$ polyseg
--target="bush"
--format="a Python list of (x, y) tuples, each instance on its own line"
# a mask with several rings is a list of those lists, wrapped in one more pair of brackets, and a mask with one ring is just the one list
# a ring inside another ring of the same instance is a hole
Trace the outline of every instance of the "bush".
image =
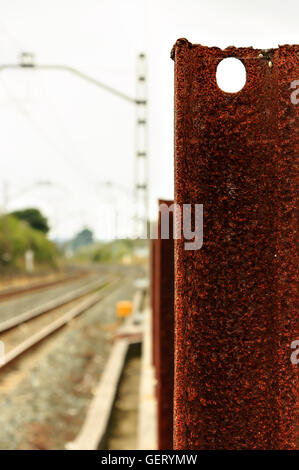
[(16, 219), (14, 216), (8, 215), (0, 217), (0, 264), (5, 265), (19, 266), (23, 264), (24, 255), (27, 250), (33, 250), (35, 257), (35, 261), (38, 263), (45, 263), (54, 265), (57, 254), (56, 246), (50, 241), (46, 237), (42, 232), (31, 228), (27, 222)]
[(76, 252), (75, 259), (82, 262), (109, 263), (122, 263), (125, 257), (131, 257), (131, 260), (134, 256), (134, 250), (139, 247), (147, 246), (147, 240), (139, 240), (121, 239), (117, 239), (117, 240), (105, 242), (96, 242), (88, 246), (82, 248)]

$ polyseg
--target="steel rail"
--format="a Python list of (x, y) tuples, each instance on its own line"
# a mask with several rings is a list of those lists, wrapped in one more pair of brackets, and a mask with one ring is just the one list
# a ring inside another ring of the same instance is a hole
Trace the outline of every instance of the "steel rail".
[(73, 307), (58, 318), (42, 328), (31, 336), (18, 344), (9, 351), (5, 353), (0, 364), (1, 369), (11, 362), (50, 335), (62, 327), (70, 321), (102, 300), (105, 296), (109, 294), (109, 290), (113, 285), (110, 284), (100, 291), (92, 294), (86, 299), (82, 300), (79, 304)]
[(86, 271), (80, 272), (75, 274), (51, 280), (33, 283), (29, 285), (21, 287), (8, 288), (4, 288), (0, 290), (0, 299), (1, 301), (8, 298), (24, 295), (31, 292), (44, 289), (45, 288), (52, 287), (74, 281), (86, 277), (92, 273)]
[(79, 288), (73, 290), (53, 300), (51, 300), (41, 305), (36, 306), (31, 309), (26, 311), (7, 320), (0, 322), (0, 333), (8, 330), (33, 318), (41, 315), (59, 307), (67, 303), (83, 296), (103, 286), (107, 282), (112, 278), (108, 275), (103, 279), (94, 281), (90, 283)]

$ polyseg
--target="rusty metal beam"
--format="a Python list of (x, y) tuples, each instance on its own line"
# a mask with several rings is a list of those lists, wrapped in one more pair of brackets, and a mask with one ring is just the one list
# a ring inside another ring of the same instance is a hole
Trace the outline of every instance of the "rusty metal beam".
[(157, 262), (156, 258), (157, 254), (157, 239), (151, 239), (151, 303), (152, 319), (151, 323), (152, 335), (152, 363), (154, 367), (156, 363), (156, 346), (155, 348), (156, 340), (156, 313), (157, 309), (156, 307), (157, 299), (156, 295), (157, 285)]
[[(185, 251), (183, 239), (177, 240), (175, 249), (176, 269), (176, 344), (175, 342), (175, 449), (299, 449), (296, 427), (298, 421), (297, 409), (298, 367), (291, 362), (291, 342), (299, 339), (298, 316), (298, 180), (298, 104), (291, 97), (292, 87), (299, 78), (299, 46), (283, 46), (269, 51), (230, 47), (224, 50), (191, 44), (184, 38), (174, 45), (172, 56), (175, 62), (175, 197), (178, 205), (202, 203), (204, 212), (204, 243), (200, 251)], [(240, 59), (246, 67), (248, 81), (240, 92), (233, 94), (223, 92), (216, 84), (216, 68), (221, 59), (234, 56)]]
[(156, 271), (158, 281), (156, 285), (156, 309), (155, 342), (156, 353), (155, 358), (157, 385), (158, 425), (158, 449), (163, 450), (173, 449), (173, 394), (174, 372), (174, 250), (173, 227), (173, 212), (169, 211), (169, 237), (164, 239), (162, 234), (161, 225), (161, 217), (163, 213), (163, 207), (168, 208), (173, 205), (173, 201), (159, 200), (158, 238), (156, 241)]

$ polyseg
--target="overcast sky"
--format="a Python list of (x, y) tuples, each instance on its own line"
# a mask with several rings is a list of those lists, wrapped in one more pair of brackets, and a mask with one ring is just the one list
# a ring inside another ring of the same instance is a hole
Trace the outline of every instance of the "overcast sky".
[[(132, 96), (135, 92), (135, 74), (136, 56), (141, 51), (147, 52), (148, 60), (149, 113), (150, 200), (153, 206), (157, 198), (173, 198), (173, 63), (169, 58), (170, 51), (177, 38), (185, 37), (192, 42), (210, 46), (225, 47), (229, 45), (269, 48), (286, 43), (298, 43), (299, 0), (224, 0), (19, 0), (0, 0), (0, 63), (15, 62), (20, 50), (35, 52), (37, 62), (71, 65)], [(98, 237), (102, 237), (110, 222), (101, 216), (103, 200), (106, 204), (112, 203), (122, 212), (121, 204), (129, 207), (129, 196), (124, 192), (103, 187), (102, 182), (109, 181), (129, 187), (133, 186), (134, 142), (134, 106), (98, 89), (74, 76), (61, 72), (27, 71), (0, 71), (0, 182), (1, 186), (0, 203), (6, 196), (8, 210), (28, 206), (39, 206), (49, 217), (53, 228), (52, 236), (68, 237), (85, 225), (94, 229)], [(40, 181), (52, 182), (52, 186), (33, 186)]]

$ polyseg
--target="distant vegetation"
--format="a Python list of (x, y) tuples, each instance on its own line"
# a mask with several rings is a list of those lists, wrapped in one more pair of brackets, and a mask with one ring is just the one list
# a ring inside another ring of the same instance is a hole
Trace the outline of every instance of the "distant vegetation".
[(148, 240), (135, 240), (127, 239), (115, 240), (106, 242), (102, 241), (94, 241), (94, 237), (92, 231), (87, 228), (82, 229), (72, 240), (55, 244), (47, 238), (49, 227), (47, 219), (38, 209), (33, 208), (29, 208), (0, 216), (0, 272), (8, 272), (21, 271), (25, 269), (25, 254), (30, 251), (33, 253), (35, 270), (41, 268), (50, 268), (55, 267), (63, 262), (62, 253), (71, 253), (71, 257), (75, 262), (92, 263), (109, 263), (122, 264), (143, 263), (148, 253)]
[(13, 212), (10, 214), (19, 220), (27, 222), (32, 228), (46, 234), (48, 233), (49, 229), (48, 221), (47, 220), (38, 209), (34, 208), (30, 208)]
[[(19, 218), (16, 214), (9, 214), (0, 217), (0, 267), (8, 267), (20, 269), (24, 269), (24, 255), (27, 250), (32, 250), (34, 254), (35, 263), (43, 265), (52, 266), (56, 265), (56, 259), (58, 255), (56, 245), (47, 239), (45, 233), (45, 229), (47, 225), (47, 220), (43, 218), (45, 223), (41, 226), (36, 217), (32, 217), (31, 222), (22, 217)], [(32, 228), (32, 224), (41, 228)], [(27, 211), (18, 211), (24, 213)], [(35, 212), (30, 213), (34, 215)]]
[(147, 245), (147, 240), (118, 239), (120, 240), (116, 240), (107, 242), (97, 242), (81, 248), (75, 254), (75, 258), (79, 261), (99, 263), (122, 263), (129, 264), (137, 260), (137, 251), (146, 249)]
[(74, 252), (75, 251), (76, 251), (82, 247), (92, 244), (94, 240), (92, 231), (86, 228), (84, 229), (78, 233), (72, 241), (70, 245)]

